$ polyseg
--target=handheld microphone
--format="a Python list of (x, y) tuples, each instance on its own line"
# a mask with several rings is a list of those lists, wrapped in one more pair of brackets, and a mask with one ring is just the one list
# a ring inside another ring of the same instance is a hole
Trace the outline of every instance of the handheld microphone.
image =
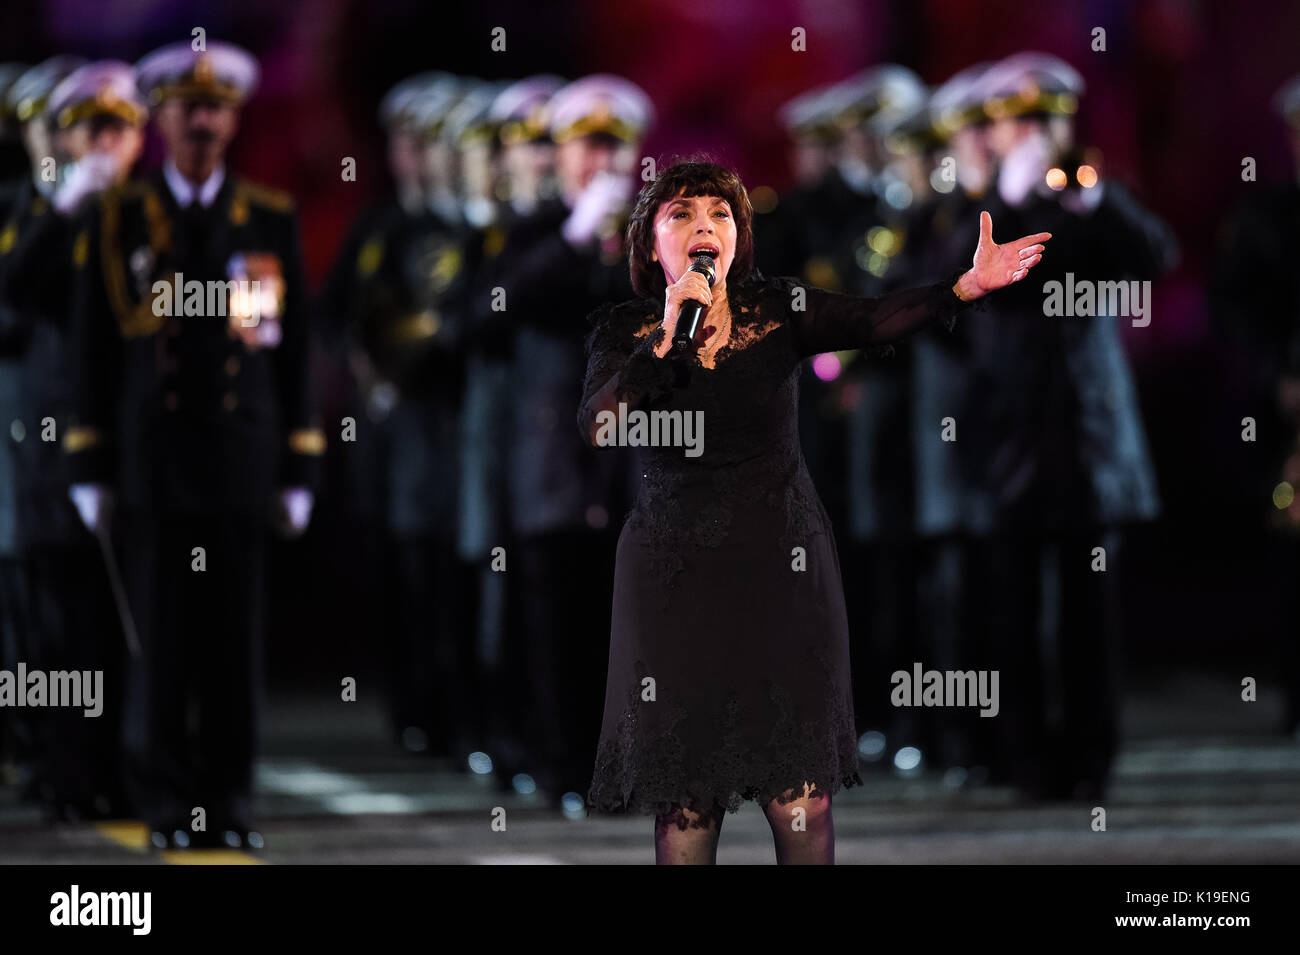
[[(680, 307), (672, 348), (673, 353), (680, 355), (690, 351), (700, 323), (705, 312), (704, 304), (694, 300), (686, 300)], [(689, 270), (704, 275), (711, 289), (715, 279), (715, 257), (713, 253), (702, 253), (695, 256)]]

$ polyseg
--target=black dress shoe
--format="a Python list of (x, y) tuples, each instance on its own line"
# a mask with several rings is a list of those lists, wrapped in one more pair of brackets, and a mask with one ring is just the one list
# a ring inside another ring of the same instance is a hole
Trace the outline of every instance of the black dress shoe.
[(559, 811), (567, 816), (585, 815), (586, 801), (586, 795), (589, 785), (570, 780), (569, 784), (550, 791), (550, 804), (552, 808)]
[(214, 849), (229, 848), (226, 841), (225, 834), (226, 827), (220, 825), (210, 826), (204, 831), (190, 833), (190, 847), (198, 849)]
[(106, 788), (94, 793), (86, 807), (88, 818), (96, 821), (110, 820), (129, 819), (133, 817), (133, 812), (130, 801), (122, 792), (113, 788)]
[(167, 850), (189, 849), (195, 847), (192, 836), (201, 834), (192, 833), (183, 824), (166, 822), (151, 827), (150, 842), (153, 848), (160, 851)]
[(46, 811), (53, 821), (65, 823), (78, 823), (131, 818), (132, 813), (125, 799), (108, 793), (96, 793), (68, 798), (59, 797), (47, 804)]
[(226, 849), (255, 851), (264, 848), (265, 843), (262, 835), (247, 819), (217, 818), (212, 829), (217, 847)]
[(222, 827), (212, 827), (197, 831), (191, 829), (182, 821), (155, 826), (151, 835), (151, 842), (157, 849), (214, 849), (226, 847)]
[(243, 826), (233, 826), (227, 825), (221, 831), (222, 847), (234, 850), (242, 850), (255, 851), (263, 849), (265, 844), (263, 836), (258, 830)]
[(518, 766), (505, 768), (501, 767), (494, 768), (494, 774), (496, 789), (500, 792), (528, 796), (538, 793), (539, 786), (533, 775)]

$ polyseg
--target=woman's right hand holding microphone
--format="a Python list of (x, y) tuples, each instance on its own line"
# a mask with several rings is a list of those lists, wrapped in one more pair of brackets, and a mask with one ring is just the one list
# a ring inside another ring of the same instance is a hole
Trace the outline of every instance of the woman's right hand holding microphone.
[(688, 301), (697, 301), (704, 304), (706, 313), (713, 301), (712, 291), (705, 276), (698, 272), (687, 270), (678, 280), (666, 288), (666, 299), (662, 326), (667, 332), (655, 348), (655, 354), (659, 357), (666, 357), (671, 351), (679, 314), (683, 304)]

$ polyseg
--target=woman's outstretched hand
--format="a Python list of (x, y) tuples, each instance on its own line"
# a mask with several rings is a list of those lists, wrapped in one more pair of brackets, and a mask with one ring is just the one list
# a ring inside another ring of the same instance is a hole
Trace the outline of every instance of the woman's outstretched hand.
[(1041, 260), (1045, 242), (1051, 238), (1051, 234), (1045, 232), (1027, 236), (999, 245), (993, 242), (991, 217), (987, 211), (982, 211), (980, 219), (980, 234), (971, 269), (964, 273), (954, 287), (954, 292), (965, 301), (973, 299), (1023, 279), (1029, 270)]

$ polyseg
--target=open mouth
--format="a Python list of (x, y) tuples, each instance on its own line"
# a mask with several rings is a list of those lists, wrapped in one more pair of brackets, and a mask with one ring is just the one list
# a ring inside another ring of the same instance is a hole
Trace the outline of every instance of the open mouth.
[(702, 243), (691, 247), (688, 251), (688, 256), (693, 257), (700, 255), (708, 255), (714, 258), (720, 257), (720, 249), (715, 245), (708, 243)]

